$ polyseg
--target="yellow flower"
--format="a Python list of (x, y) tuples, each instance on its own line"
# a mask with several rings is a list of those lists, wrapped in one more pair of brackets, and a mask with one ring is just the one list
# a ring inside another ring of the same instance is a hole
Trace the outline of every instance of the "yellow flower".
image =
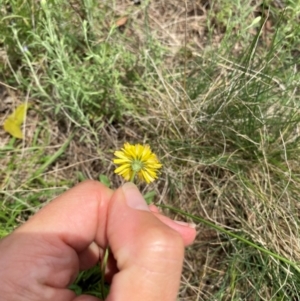
[(157, 177), (158, 170), (163, 166), (159, 161), (156, 156), (151, 150), (149, 145), (144, 146), (139, 144), (133, 145), (126, 142), (121, 150), (115, 152), (114, 154), (116, 158), (113, 161), (116, 165), (120, 166), (116, 168), (115, 173), (121, 175), (124, 179), (131, 182), (137, 173), (139, 178), (147, 183), (154, 181)]

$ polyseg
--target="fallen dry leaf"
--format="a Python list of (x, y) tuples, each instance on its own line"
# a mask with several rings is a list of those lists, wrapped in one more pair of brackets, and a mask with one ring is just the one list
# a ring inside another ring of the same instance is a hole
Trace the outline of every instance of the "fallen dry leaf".
[(118, 27), (124, 26), (127, 22), (128, 21), (128, 17), (125, 16), (119, 19), (115, 22), (115, 25)]
[(14, 110), (12, 114), (8, 116), (4, 122), (3, 126), (5, 131), (10, 134), (14, 137), (16, 138), (23, 139), (23, 134), (21, 128), (21, 126), (25, 119), (27, 110), (29, 106), (28, 102), (20, 105)]

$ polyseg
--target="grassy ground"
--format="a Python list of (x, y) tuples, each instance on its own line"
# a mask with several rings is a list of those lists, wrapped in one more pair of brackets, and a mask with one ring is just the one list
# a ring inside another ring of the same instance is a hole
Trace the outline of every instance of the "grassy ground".
[[(179, 300), (299, 300), (300, 283), (299, 202), (300, 191), (299, 136), (299, 48), (300, 44), (299, 1), (188, 0), (184, 1), (164, 0), (141, 1), (139, 6), (130, 1), (60, 0), (30, 1), (16, 0), (8, 1), (0, 0), (1, 85), (0, 124), (18, 104), (28, 101), (32, 103), (24, 126), (25, 140), (16, 140), (0, 129), (0, 236), (6, 235), (57, 195), (86, 178), (99, 179), (101, 174), (107, 175), (115, 189), (123, 182), (114, 172), (112, 161), (113, 152), (125, 143), (149, 143), (164, 165), (162, 176), (151, 186), (139, 186), (144, 193), (155, 190), (155, 204), (171, 206), (182, 211), (165, 209), (166, 214), (194, 221), (198, 226), (198, 236), (195, 244), (187, 250)], [(96, 294), (99, 280), (98, 269), (80, 275), (73, 288)]]

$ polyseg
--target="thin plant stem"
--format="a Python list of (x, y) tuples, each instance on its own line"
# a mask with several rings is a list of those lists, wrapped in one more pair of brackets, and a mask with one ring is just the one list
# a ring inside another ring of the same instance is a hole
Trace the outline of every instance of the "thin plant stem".
[[(109, 248), (108, 246), (105, 250), (105, 252), (101, 265), (101, 283), (100, 281), (101, 291), (102, 298), (103, 300), (107, 297), (106, 295), (104, 282), (105, 276), (105, 272), (107, 264), (109, 253)], [(130, 182), (134, 183), (135, 175), (136, 177), (136, 172), (134, 172), (131, 177)]]
[(229, 236), (239, 240), (248, 245), (264, 253), (265, 254), (269, 255), (291, 266), (297, 270), (297, 272), (300, 272), (300, 268), (297, 264), (296, 262), (291, 261), (286, 258), (279, 255), (252, 242), (245, 238), (241, 237), (241, 236), (231, 232), (203, 218), (189, 214), (179, 209), (169, 206), (160, 204), (156, 205), (161, 208), (168, 209), (174, 212), (176, 212), (184, 215), (194, 220), (202, 223), (216, 230)]
[(107, 264), (109, 253), (109, 248), (108, 246), (105, 250), (104, 256), (101, 265), (101, 283), (100, 281), (101, 291), (102, 298), (104, 301), (107, 296), (106, 295), (104, 280), (105, 278), (105, 272)]
[(136, 177), (136, 172), (133, 172), (133, 173), (131, 177), (130, 182), (134, 183), (135, 175)]

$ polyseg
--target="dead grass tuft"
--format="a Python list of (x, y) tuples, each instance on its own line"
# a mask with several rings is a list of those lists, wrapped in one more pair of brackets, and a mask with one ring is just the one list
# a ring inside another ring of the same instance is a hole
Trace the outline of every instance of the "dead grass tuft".
[[(27, 98), (37, 104), (29, 113), (25, 126), (26, 140), (13, 144), (7, 134), (0, 130), (1, 168), (0, 182), (4, 204), (13, 203), (17, 197), (22, 205), (16, 215), (17, 222), (23, 222), (31, 214), (63, 190), (86, 178), (99, 179), (100, 174), (106, 174), (116, 188), (123, 181), (113, 173), (114, 167), (111, 161), (114, 151), (127, 142), (149, 143), (164, 165), (163, 173), (157, 182), (148, 187), (140, 185), (143, 193), (154, 189), (157, 193), (156, 202), (173, 206), (205, 219), (293, 262), (300, 262), (299, 228), (299, 173), (298, 110), (293, 102), (299, 98), (297, 89), (293, 86), (293, 72), (285, 74), (279, 59), (281, 48), (276, 53), (271, 51), (272, 17), (254, 47), (248, 45), (259, 31), (257, 27), (245, 30), (255, 17), (266, 13), (257, 1), (245, 4), (245, 11), (251, 11), (245, 18), (232, 19), (231, 36), (243, 30), (242, 39), (228, 43), (228, 20), (232, 3), (221, 1), (226, 7), (212, 1), (152, 1), (148, 5), (134, 6), (128, 1), (119, 1), (112, 8), (105, 2), (100, 4), (106, 14), (98, 25), (99, 33), (95, 32), (98, 42), (102, 43), (114, 22), (125, 15), (129, 19), (119, 30), (118, 41), (111, 37), (112, 43), (123, 43), (127, 51), (139, 56), (131, 70), (122, 70), (122, 92), (134, 105), (134, 109), (125, 109), (120, 119), (89, 120), (91, 127), (97, 128), (96, 132), (82, 125), (77, 127), (64, 115), (56, 115), (51, 111), (43, 111), (44, 106), (40, 100)], [(179, 300), (286, 300), (299, 297), (297, 291), (299, 272), (290, 266), (236, 239), (199, 224), (196, 243), (187, 249)], [(2, 93), (0, 107), (1, 124), (12, 107), (27, 99), (24, 93), (6, 89)], [(85, 17), (79, 1), (72, 1), (77, 24)], [(53, 162), (49, 161), (65, 143), (73, 132), (75, 136), (65, 150)], [(128, 79), (131, 71), (139, 78), (135, 83)], [(254, 56), (256, 52), (261, 54), (270, 49), (269, 56)], [(177, 219), (187, 218), (167, 212)], [(32, 180), (32, 175), (43, 166), (39, 173)], [(281, 1), (275, 1), (274, 7), (278, 8)]]

